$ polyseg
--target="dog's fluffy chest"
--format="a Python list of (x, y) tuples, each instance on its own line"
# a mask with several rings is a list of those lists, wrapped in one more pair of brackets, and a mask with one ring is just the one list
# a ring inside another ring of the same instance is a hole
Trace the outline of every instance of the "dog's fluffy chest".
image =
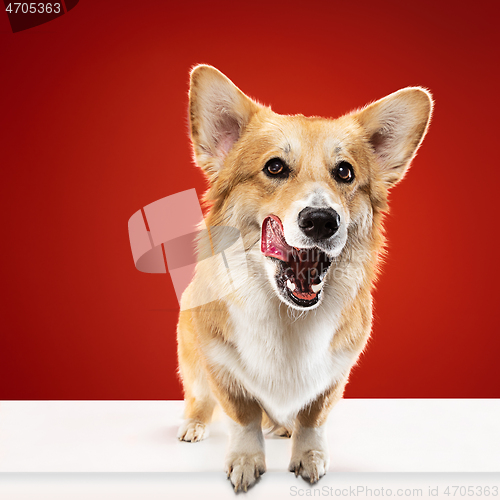
[(214, 361), (224, 366), (240, 384), (258, 400), (273, 420), (281, 424), (288, 424), (303, 407), (341, 378), (346, 375), (356, 357), (349, 351), (331, 351), (330, 344), (337, 327), (336, 323), (331, 316), (317, 312), (314, 316), (295, 319), (280, 317), (278, 312), (250, 317), (241, 309), (231, 308), (231, 318), (233, 345), (218, 345), (212, 349), (211, 356)]

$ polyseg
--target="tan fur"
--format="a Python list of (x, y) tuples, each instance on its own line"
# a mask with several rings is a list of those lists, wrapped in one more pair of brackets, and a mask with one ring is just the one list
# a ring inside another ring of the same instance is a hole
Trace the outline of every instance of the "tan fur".
[[(340, 290), (342, 308), (331, 331), (330, 350), (332, 356), (353, 352), (353, 365), (370, 336), (372, 316), (371, 291), (384, 250), (383, 215), (387, 208), (388, 190), (403, 177), (426, 132), (432, 107), (429, 93), (419, 88), (404, 89), (361, 110), (334, 120), (316, 117), (282, 116), (248, 98), (218, 71), (208, 66), (198, 66), (192, 71), (190, 95), (190, 125), (196, 160), (211, 182), (205, 198), (209, 208), (206, 220), (207, 227), (230, 226), (240, 230), (245, 249), (257, 256), (262, 221), (270, 213), (284, 220), (292, 201), (305, 197), (312, 186), (320, 186), (338, 200), (349, 215), (348, 238), (344, 248), (327, 275), (332, 292), (343, 283), (334, 276), (334, 267), (343, 272), (350, 269), (360, 272), (354, 296)], [(274, 421), (260, 402), (238, 378), (214, 359), (213, 352), (238, 352), (239, 345), (230, 308), (260, 308), (242, 291), (194, 308), (188, 308), (192, 299), (208, 292), (218, 278), (204, 260), (199, 261), (194, 280), (185, 292), (178, 328), (179, 371), (184, 385), (186, 404), (186, 419), (204, 427), (209, 423), (216, 399), (227, 414), (244, 430), (256, 423), (273, 428), (280, 435), (287, 435), (292, 429), (289, 421)], [(295, 425), (300, 439), (304, 429), (321, 427), (335, 403), (341, 399), (349, 372), (305, 404), (296, 415)], [(262, 173), (265, 162), (274, 157), (282, 157), (292, 172), (287, 182), (273, 182)], [(353, 165), (356, 175), (354, 184), (340, 184), (332, 178), (331, 168), (340, 159)], [(323, 473), (321, 467), (300, 465), (300, 458), (292, 468), (306, 478), (317, 480)], [(254, 481), (242, 465), (236, 479), (231, 465), (228, 472), (235, 487), (246, 487)], [(294, 314), (270, 292), (270, 300), (280, 315)], [(317, 313), (305, 311), (306, 315), (319, 315), (329, 307), (327, 291)], [(191, 430), (192, 441), (204, 436)], [(299, 452), (302, 445), (298, 442), (293, 445)], [(256, 463), (262, 463), (260, 453)]]

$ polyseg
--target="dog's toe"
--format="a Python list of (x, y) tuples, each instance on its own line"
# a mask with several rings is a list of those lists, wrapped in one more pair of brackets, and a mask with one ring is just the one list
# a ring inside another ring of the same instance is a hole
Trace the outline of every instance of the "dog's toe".
[(288, 429), (284, 427), (279, 427), (273, 431), (273, 434), (277, 437), (286, 438), (290, 438), (292, 434), (292, 432)]
[(204, 439), (208, 436), (208, 427), (206, 424), (196, 420), (188, 419), (183, 422), (178, 431), (177, 436), (179, 440), (189, 442), (196, 442), (200, 441)]

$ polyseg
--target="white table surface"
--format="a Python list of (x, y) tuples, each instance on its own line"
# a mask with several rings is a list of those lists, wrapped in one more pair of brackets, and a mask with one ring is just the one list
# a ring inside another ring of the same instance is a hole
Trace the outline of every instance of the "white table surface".
[[(0, 498), (15, 500), (103, 499), (138, 500), (181, 498), (227, 499), (235, 497), (222, 469), (227, 439), (225, 417), (219, 414), (212, 426), (210, 438), (200, 443), (182, 443), (175, 438), (182, 415), (183, 401), (1, 401), (0, 406)], [(332, 488), (364, 487), (393, 489), (393, 497), (397, 488), (421, 488), (426, 497), (429, 488), (439, 488), (439, 498), (451, 498), (443, 493), (447, 484), (479, 487), (500, 485), (500, 400), (414, 400), (348, 399), (340, 402), (334, 409), (328, 422), (331, 465), (328, 474), (313, 488), (287, 471), (290, 454), (290, 440), (266, 437), (267, 472), (245, 498), (286, 498), (308, 495), (307, 491), (312, 488), (321, 496), (334, 496)], [(366, 498), (380, 495), (362, 493), (355, 496)]]
[[(225, 416), (219, 414), (211, 425), (209, 438), (199, 443), (179, 442), (176, 438), (177, 428), (182, 419), (183, 401), (1, 401), (0, 406), (0, 472), (163, 472), (222, 471), (227, 438)], [(487, 472), (500, 471), (500, 400), (488, 399), (459, 400), (451, 399), (347, 399), (340, 402), (330, 414), (328, 429), (332, 471), (375, 472)], [(266, 454), (268, 471), (286, 471), (290, 455), (290, 440), (267, 437)]]

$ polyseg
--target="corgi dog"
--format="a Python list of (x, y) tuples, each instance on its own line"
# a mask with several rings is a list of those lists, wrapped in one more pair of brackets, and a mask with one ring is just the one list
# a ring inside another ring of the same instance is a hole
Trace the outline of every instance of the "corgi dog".
[[(430, 93), (421, 87), (407, 87), (338, 119), (280, 115), (246, 96), (224, 74), (205, 64), (192, 69), (189, 96), (189, 122), (195, 160), (206, 176), (210, 187), (204, 198), (209, 206), (205, 221), (208, 228), (229, 227), (239, 231), (245, 252), (245, 271), (234, 290), (224, 295), (219, 293), (225, 282), (221, 278), (225, 270), (208, 259), (198, 259), (194, 277), (182, 296), (178, 332), (179, 371), (185, 393), (185, 418), (177, 434), (181, 441), (196, 442), (205, 438), (216, 402), (220, 405), (231, 421), (225, 469), (235, 491), (246, 490), (266, 471), (263, 429), (271, 429), (278, 435), (292, 437), (292, 453), (289, 470), (313, 483), (325, 474), (330, 464), (324, 425), (331, 409), (342, 397), (351, 370), (370, 337), (372, 321), (372, 287), (384, 249), (383, 216), (387, 208), (388, 191), (405, 175), (428, 129), (433, 103)], [(199, 239), (200, 253), (205, 243)]]

